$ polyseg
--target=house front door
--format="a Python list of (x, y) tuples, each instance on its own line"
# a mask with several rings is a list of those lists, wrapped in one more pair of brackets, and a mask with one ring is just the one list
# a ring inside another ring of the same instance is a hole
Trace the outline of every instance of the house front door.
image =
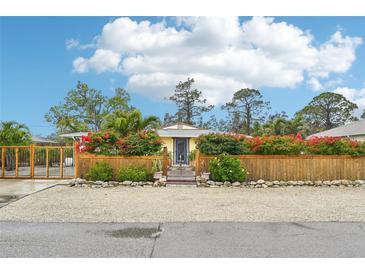
[(174, 158), (174, 164), (180, 164), (187, 165), (188, 163), (188, 138), (177, 138), (175, 139)]

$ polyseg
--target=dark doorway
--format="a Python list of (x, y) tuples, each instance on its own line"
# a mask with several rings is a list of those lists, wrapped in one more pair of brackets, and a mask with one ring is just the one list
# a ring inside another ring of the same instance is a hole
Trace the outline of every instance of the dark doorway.
[(180, 164), (187, 165), (188, 163), (188, 138), (175, 138), (174, 144), (175, 142), (174, 149), (174, 164)]

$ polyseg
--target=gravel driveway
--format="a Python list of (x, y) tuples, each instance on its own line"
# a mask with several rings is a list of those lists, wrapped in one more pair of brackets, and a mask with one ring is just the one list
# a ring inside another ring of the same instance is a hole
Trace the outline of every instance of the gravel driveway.
[(26, 197), (10, 204), (0, 209), (0, 220), (48, 222), (179, 222), (202, 221), (272, 221), (276, 222), (305, 221), (365, 221), (365, 188), (326, 188), (302, 187), (267, 189), (213, 188), (171, 187), (161, 188), (135, 188), (121, 187), (100, 189), (84, 188), (73, 188), (66, 186), (57, 186), (52, 188)]

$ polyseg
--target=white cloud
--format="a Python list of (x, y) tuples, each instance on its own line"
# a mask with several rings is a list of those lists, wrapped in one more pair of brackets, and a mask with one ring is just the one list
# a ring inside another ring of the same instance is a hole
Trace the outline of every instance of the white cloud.
[(347, 72), (356, 58), (355, 51), (358, 46), (362, 44), (362, 39), (358, 37), (350, 37), (348, 36), (344, 37), (340, 31), (338, 31), (332, 35), (329, 41), (324, 44), (320, 46), (318, 53), (318, 58), (316, 64), (310, 69), (310, 73), (315, 76), (320, 77), (328, 77), (330, 73), (343, 73)]
[(114, 52), (110, 50), (101, 49), (97, 49), (92, 57), (88, 59), (81, 57), (76, 58), (73, 62), (73, 65), (76, 72), (83, 73), (87, 72), (91, 69), (95, 70), (98, 73), (109, 71), (119, 71), (120, 59), (120, 54)]
[(286, 87), (293, 88), (304, 80), (306, 73), (310, 75), (309, 84), (316, 89), (320, 88), (319, 78), (327, 77), (332, 73), (343, 73), (348, 70), (355, 59), (355, 48), (361, 44), (361, 38), (344, 36), (338, 30), (329, 41), (318, 47), (313, 46), (314, 37), (308, 32), (285, 22), (274, 22), (273, 18), (256, 17), (240, 24), (238, 17), (185, 17), (176, 19), (177, 26), (168, 26), (165, 21), (154, 23), (147, 21), (136, 22), (129, 18), (119, 18), (106, 24), (98, 38), (96, 51), (90, 58), (78, 57), (73, 62), (74, 70), (80, 74), (93, 70), (99, 73), (107, 71), (119, 71), (128, 77), (128, 88), (133, 92), (138, 92), (152, 98), (162, 98), (172, 92), (177, 82), (193, 76), (196, 81), (196, 87), (202, 90), (210, 103), (222, 103), (230, 98), (236, 90), (246, 87)]
[(342, 94), (344, 96), (349, 100), (353, 102), (358, 105), (359, 109), (363, 110), (364, 108), (365, 110), (365, 87), (358, 89), (351, 88), (347, 87), (339, 87), (334, 90), (335, 94), (336, 93)]
[(71, 38), (72, 39), (67, 39), (65, 42), (66, 48), (69, 50), (75, 48), (83, 50), (85, 49), (96, 48), (97, 46), (99, 37), (97, 36), (96, 36), (91, 43), (85, 44), (80, 44), (79, 40)]
[(313, 91), (321, 91), (323, 90), (323, 86), (317, 78), (311, 77), (307, 82), (309, 86), (310, 86)]
[(78, 47), (79, 45), (79, 41), (75, 39), (67, 39), (65, 42), (66, 47), (68, 50), (74, 48)]

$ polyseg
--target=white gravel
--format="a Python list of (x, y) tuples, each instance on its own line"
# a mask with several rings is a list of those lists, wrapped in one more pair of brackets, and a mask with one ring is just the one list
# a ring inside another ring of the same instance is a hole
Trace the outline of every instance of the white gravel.
[(102, 189), (79, 188), (64, 186), (58, 186), (23, 198), (0, 209), (0, 220), (39, 222), (174, 222), (205, 221), (305, 221), (365, 221), (365, 188), (325, 188), (303, 187), (268, 189), (174, 187), (158, 188), (136, 188), (122, 187)]

